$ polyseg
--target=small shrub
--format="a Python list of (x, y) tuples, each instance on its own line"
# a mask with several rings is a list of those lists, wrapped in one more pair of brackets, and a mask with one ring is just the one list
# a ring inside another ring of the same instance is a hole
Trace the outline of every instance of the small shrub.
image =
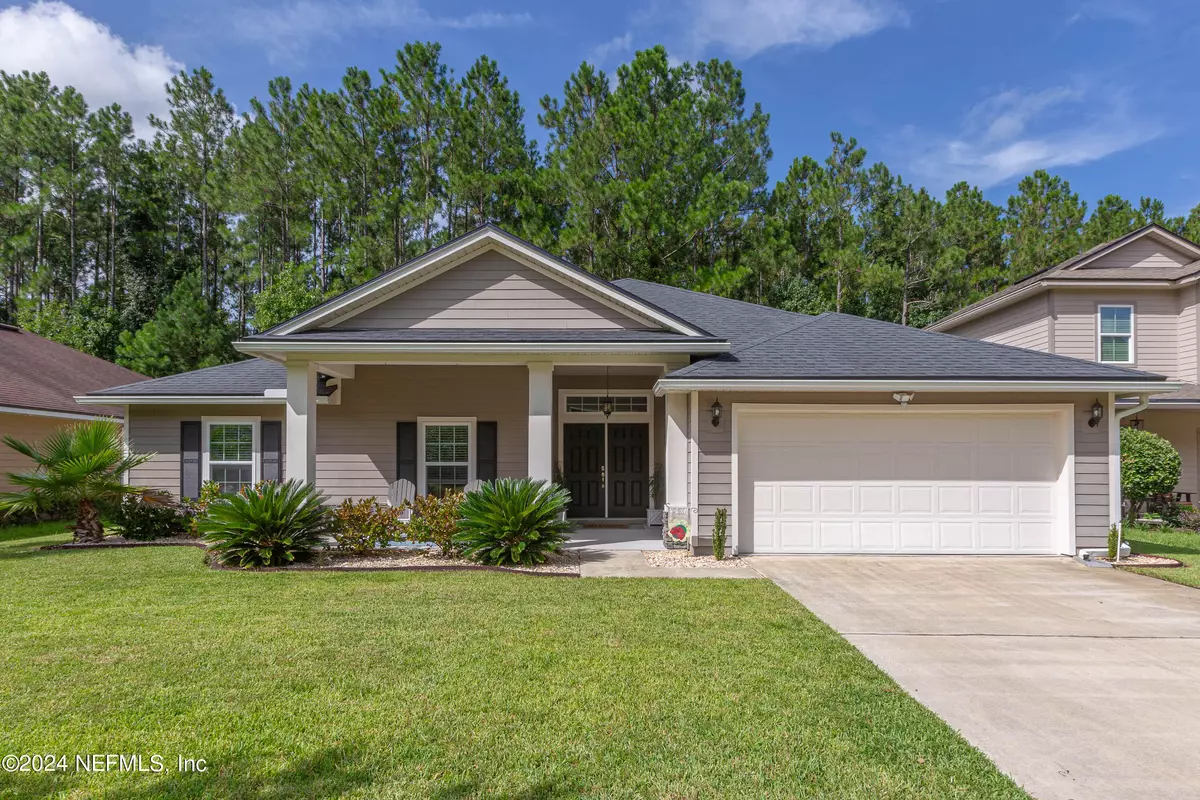
[(1129, 517), (1131, 521), (1136, 519), (1141, 505), (1150, 498), (1172, 492), (1180, 479), (1181, 461), (1179, 454), (1169, 442), (1156, 434), (1137, 428), (1123, 427), (1120, 432), (1121, 466), (1121, 488), (1124, 496), (1130, 503)]
[(407, 527), (408, 540), (416, 542), (430, 542), (438, 546), (443, 556), (450, 557), (458, 555), (458, 548), (454, 540), (459, 524), (459, 508), (463, 500), (463, 493), (451, 492), (444, 495), (425, 495), (416, 497), (411, 503), (412, 515)]
[(206, 514), (208, 507), (223, 496), (218, 483), (211, 481), (204, 481), (201, 486), (199, 496), (195, 499), (186, 499), (182, 501), (190, 517), (190, 531), (193, 536), (200, 537), (199, 522)]
[(726, 538), (727, 530), (727, 509), (723, 508), (718, 508), (715, 512), (713, 542), (713, 552), (715, 560), (723, 560), (725, 555)]
[(269, 482), (236, 495), (224, 496), (209, 505), (207, 513), (200, 521), (200, 528), (209, 547), (209, 556), (221, 564), (246, 568), (283, 566), (308, 559), (331, 528), (331, 514), (322, 504), (325, 498), (310, 484), (292, 480), (282, 484)]
[(1200, 511), (1190, 506), (1182, 506), (1180, 512), (1177, 527), (1194, 532), (1200, 532)]
[(1114, 524), (1110, 528), (1107, 540), (1107, 554), (1110, 559), (1116, 559), (1118, 552), (1120, 533), (1118, 526)]
[(337, 548), (362, 554), (385, 546), (391, 542), (405, 539), (406, 526), (401, 517), (403, 509), (379, 504), (374, 497), (355, 501), (346, 498), (334, 511), (335, 523), (332, 533)]
[(147, 494), (140, 496), (126, 496), (111, 512), (111, 521), (114, 526), (119, 528), (122, 536), (127, 539), (139, 541), (150, 541), (164, 537), (184, 535), (190, 533), (193, 521), (187, 512), (168, 498), (160, 495)]
[(574, 528), (573, 524), (561, 517), (571, 501), (570, 491), (561, 486), (530, 478), (502, 478), (481, 484), (479, 489), (467, 495), (460, 508), (461, 518), (455, 540), (466, 556), (486, 564), (497, 565), (531, 565), (544, 563), (548, 555), (558, 551)]

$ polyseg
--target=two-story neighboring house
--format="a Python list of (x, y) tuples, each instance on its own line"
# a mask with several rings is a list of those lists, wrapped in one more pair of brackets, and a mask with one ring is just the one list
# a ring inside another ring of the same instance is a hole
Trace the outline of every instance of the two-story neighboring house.
[(1185, 500), (1200, 501), (1200, 393), (1197, 343), (1200, 339), (1200, 246), (1157, 225), (1149, 225), (1035, 274), (930, 326), (931, 330), (1158, 373), (1191, 384), (1180, 391), (1151, 397), (1149, 409), (1127, 419), (1124, 424), (1135, 424), (1166, 437), (1182, 455), (1183, 469), (1178, 490)]

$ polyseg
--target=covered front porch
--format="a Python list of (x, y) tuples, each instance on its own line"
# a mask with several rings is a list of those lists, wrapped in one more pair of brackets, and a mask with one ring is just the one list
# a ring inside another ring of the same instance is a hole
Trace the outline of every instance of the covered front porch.
[[(475, 356), (447, 363), (432, 359), (397, 362), (377, 360), (287, 359), (284, 407), (283, 475), (312, 482), (335, 503), (347, 498), (384, 497), (396, 481), (410, 481), (417, 494), (444, 492), (498, 477), (528, 477), (559, 482), (573, 493), (569, 514), (595, 535), (582, 538), (615, 545), (626, 540), (648, 546), (659, 539), (658, 529), (648, 534), (647, 513), (671, 503), (671, 485), (681, 482), (686, 493), (686, 423), (668, 412), (686, 404), (653, 395), (654, 381), (678, 364), (662, 358), (628, 356), (519, 362)], [(681, 456), (672, 465), (667, 442), (674, 442)]]

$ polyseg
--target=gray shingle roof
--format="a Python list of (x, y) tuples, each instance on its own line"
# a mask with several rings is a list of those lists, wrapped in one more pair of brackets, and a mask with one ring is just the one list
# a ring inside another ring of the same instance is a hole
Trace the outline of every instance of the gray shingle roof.
[(618, 279), (615, 284), (626, 291), (661, 308), (667, 309), (709, 332), (729, 341), (735, 348), (768, 335), (775, 334), (794, 326), (803, 320), (812, 319), (808, 316), (756, 304), (634, 279)]
[(94, 396), (119, 395), (262, 395), (266, 389), (286, 389), (286, 369), (282, 364), (257, 358), (146, 381), (118, 386), (88, 394)]
[(971, 339), (926, 331), (843, 314), (826, 313), (718, 356), (709, 357), (669, 374), (667, 378), (744, 379), (831, 379), (846, 380), (889, 379), (932, 380), (1101, 380), (1124, 381), (1165, 380), (1164, 376)]

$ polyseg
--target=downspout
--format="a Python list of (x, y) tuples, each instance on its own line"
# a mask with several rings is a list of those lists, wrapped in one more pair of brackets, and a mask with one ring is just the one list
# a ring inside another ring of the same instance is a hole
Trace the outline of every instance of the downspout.
[[(1119, 517), (1123, 517), (1123, 505), (1120, 499), (1121, 469), (1120, 450), (1120, 421), (1148, 409), (1150, 402), (1150, 394), (1144, 393), (1139, 396), (1139, 401), (1136, 405), (1113, 414), (1115, 434), (1117, 438), (1115, 447), (1118, 456), (1115, 462), (1116, 475), (1109, 478), (1115, 480), (1118, 502)], [(1123, 528), (1123, 519), (1119, 519), (1117, 526), (1118, 535), (1115, 559), (1119, 563), (1122, 540)], [(1115, 396), (1113, 406), (1115, 412)], [(1110, 442), (1110, 448), (1115, 446)]]

